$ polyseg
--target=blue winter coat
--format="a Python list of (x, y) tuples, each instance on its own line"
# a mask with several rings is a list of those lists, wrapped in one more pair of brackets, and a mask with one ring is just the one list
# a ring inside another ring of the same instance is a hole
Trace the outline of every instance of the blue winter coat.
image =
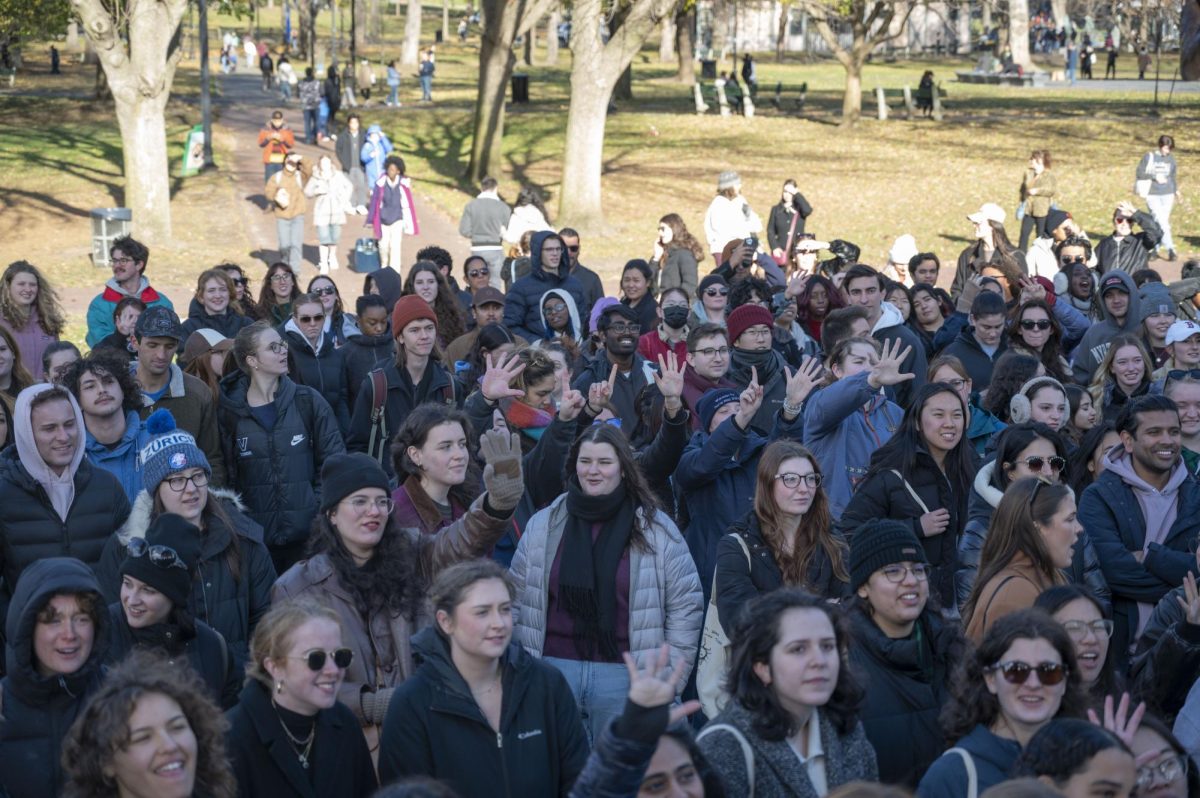
[[(872, 453), (890, 439), (902, 420), (904, 411), (867, 383), (868, 373), (862, 373), (836, 382), (808, 397), (803, 415), (803, 441), (822, 467), (825, 478), (824, 485), (832, 516), (837, 520), (849, 501), (857, 484), (866, 477)], [(869, 409), (862, 409), (870, 401)]]
[(134, 501), (143, 488), (139, 459), (140, 449), (149, 442), (152, 436), (144, 429), (137, 411), (129, 411), (126, 415), (126, 432), (115, 445), (110, 447), (97, 441), (90, 431), (86, 433), (85, 453), (86, 459), (95, 466), (111, 473), (119, 480), (130, 503)]
[[(504, 325), (512, 333), (531, 341), (545, 339), (541, 308), (542, 298), (547, 291), (558, 288), (567, 291), (575, 302), (577, 308), (584, 307), (582, 286), (571, 273), (569, 253), (559, 236), (555, 232), (543, 231), (532, 234), (530, 249), (530, 273), (514, 282), (505, 297)], [(545, 272), (542, 267), (541, 252), (543, 244), (552, 237), (564, 247), (557, 275)]]
[[(978, 794), (982, 795), (985, 790), (1008, 779), (1010, 771), (1020, 753), (1020, 746), (1016, 741), (1000, 738), (981, 724), (954, 745), (969, 752), (974, 763), (978, 779)], [(944, 753), (928, 770), (917, 787), (917, 798), (963, 798), (968, 795), (968, 776), (963, 758), (958, 753)]]
[[(367, 139), (362, 146), (360, 157), (365, 173), (367, 186), (373, 186), (384, 172), (384, 165), (387, 157), (394, 149), (392, 144), (379, 125), (372, 125), (368, 128)], [(370, 137), (371, 133), (378, 133), (380, 137), (378, 142), (371, 142)]]
[(1110, 655), (1122, 671), (1127, 664), (1138, 621), (1138, 601), (1155, 605), (1170, 591), (1181, 584), (1188, 571), (1197, 572), (1195, 549), (1200, 527), (1200, 485), (1189, 479), (1180, 486), (1177, 517), (1162, 544), (1151, 543), (1142, 562), (1138, 563), (1132, 554), (1144, 548), (1146, 526), (1139, 502), (1132, 488), (1116, 473), (1106, 469), (1083, 493), (1079, 501), (1078, 520), (1092, 539), (1105, 577), (1112, 592), (1114, 631), (1110, 647)]
[(684, 535), (696, 565), (707, 604), (717, 560), (717, 544), (733, 524), (752, 511), (758, 461), (763, 449), (773, 440), (783, 438), (799, 440), (802, 416), (788, 423), (778, 414), (770, 436), (766, 437), (739, 428), (732, 418), (725, 420), (711, 434), (701, 431), (695, 432), (675, 471), (674, 480), (679, 507), (689, 514)]

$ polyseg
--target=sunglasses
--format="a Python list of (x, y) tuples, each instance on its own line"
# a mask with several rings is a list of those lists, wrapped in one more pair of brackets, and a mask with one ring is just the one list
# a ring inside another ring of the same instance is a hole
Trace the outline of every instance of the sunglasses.
[(330, 287), (316, 288), (311, 290), (312, 294), (319, 297), (321, 296), (336, 295), (336, 288), (329, 286)]
[(1067, 266), (1077, 264), (1086, 264), (1086, 258), (1081, 255), (1079, 256), (1064, 256), (1059, 260), (1063, 266)]
[(567, 246), (567, 250), (572, 253), (578, 253), (580, 249), (580, 245), (575, 245), (573, 246)]
[(248, 278), (231, 278), (233, 283), (237, 286), (246, 286), (249, 282)]
[(1132, 217), (1128, 217), (1117, 215), (1119, 216), (1114, 216), (1114, 223), (1119, 224), (1126, 222), (1132, 221)]
[(1028, 468), (1033, 471), (1042, 471), (1045, 464), (1048, 462), (1052, 471), (1057, 472), (1061, 472), (1066, 466), (1066, 462), (1065, 458), (1058, 456), (1054, 456), (1047, 458), (1040, 456), (1030, 456), (1023, 459)]
[(339, 648), (332, 652), (328, 652), (321, 650), (315, 650), (302, 657), (286, 657), (286, 659), (293, 659), (305, 661), (309, 669), (313, 672), (320, 672), (325, 666), (328, 657), (332, 656), (333, 663), (338, 668), (343, 670), (349, 667), (353, 659), (353, 651), (348, 648)]
[(727, 289), (719, 288), (711, 288), (705, 290), (705, 295), (709, 297), (725, 296), (729, 293)]
[(153, 566), (163, 569), (177, 568), (187, 571), (188, 567), (173, 548), (163, 545), (151, 545), (143, 538), (132, 538), (126, 546), (128, 556), (135, 559), (147, 557)]
[(1065, 664), (1045, 662), (1035, 666), (1019, 661), (1011, 661), (993, 665), (986, 669), (993, 672), (999, 672), (1008, 683), (1015, 685), (1021, 685), (1026, 683), (1031, 672), (1036, 672), (1041, 685), (1048, 686), (1053, 686), (1063, 682), (1069, 672)]
[(490, 269), (486, 267), (481, 268), (469, 270), (468, 273), (468, 277), (473, 279), (478, 277), (490, 275)]
[(297, 321), (301, 323), (308, 324), (323, 321), (325, 317), (324, 313), (315, 315), (302, 315), (296, 317)]
[(1050, 329), (1052, 323), (1047, 319), (1043, 319), (1039, 320), (1023, 320), (1019, 323), (1022, 330), (1031, 331), (1035, 329), (1043, 331)]
[(1168, 379), (1175, 380), (1180, 380), (1188, 378), (1200, 380), (1200, 370), (1196, 369), (1189, 370), (1171, 370), (1167, 372)]
[(544, 311), (548, 314), (559, 314), (567, 311), (567, 306), (563, 303), (558, 303), (556, 304), (549, 304), (544, 307)]

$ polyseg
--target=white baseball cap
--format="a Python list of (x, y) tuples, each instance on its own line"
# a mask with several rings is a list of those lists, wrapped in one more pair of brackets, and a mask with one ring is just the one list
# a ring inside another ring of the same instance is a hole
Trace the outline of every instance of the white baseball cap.
[(967, 215), (967, 218), (974, 223), (978, 224), (986, 221), (993, 221), (1002, 225), (1006, 218), (1006, 212), (997, 203), (985, 203), (974, 213)]
[(1185, 341), (1193, 335), (1200, 334), (1200, 324), (1194, 321), (1188, 320), (1177, 320), (1169, 327), (1165, 337), (1165, 345), (1170, 345), (1179, 342)]
[(918, 250), (914, 236), (910, 234), (903, 234), (895, 240), (889, 252), (888, 257), (889, 261), (907, 266), (911, 259), (918, 254)]

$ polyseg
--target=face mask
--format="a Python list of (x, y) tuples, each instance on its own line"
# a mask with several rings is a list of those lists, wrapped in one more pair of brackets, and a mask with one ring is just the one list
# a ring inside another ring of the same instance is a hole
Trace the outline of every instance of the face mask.
[(687, 322), (690, 310), (686, 307), (672, 306), (663, 309), (663, 320), (667, 327), (674, 329), (679, 329), (685, 326)]

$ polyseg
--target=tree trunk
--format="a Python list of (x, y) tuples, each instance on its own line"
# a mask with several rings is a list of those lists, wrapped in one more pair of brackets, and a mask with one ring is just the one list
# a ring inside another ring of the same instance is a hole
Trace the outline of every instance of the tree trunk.
[(970, 4), (969, 0), (964, 0), (958, 8), (957, 25), (957, 36), (958, 42), (957, 53), (961, 55), (969, 55), (972, 51), (972, 46), (970, 28)]
[(597, 227), (602, 221), (601, 177), (603, 164), (603, 148), (608, 104), (613, 88), (590, 70), (572, 70), (570, 107), (568, 117), (564, 162), (572, 167), (563, 169), (559, 209), (559, 222), (574, 226)]
[(1067, 0), (1051, 0), (1051, 4), (1052, 14), (1057, 28), (1066, 28), (1069, 35), (1071, 27), (1072, 27), (1069, 16)]
[(673, 20), (670, 18), (664, 18), (661, 23), (661, 32), (659, 48), (659, 57), (660, 63), (671, 63), (674, 59), (674, 51), (675, 33)]
[(481, 43), (478, 82), (478, 91), (473, 128), (472, 152), (467, 172), (468, 181), (475, 183), (488, 174), (493, 164), (499, 164), (501, 159), (505, 106), (505, 95), (515, 62), (510, 38), (507, 43), (497, 43), (489, 32), (492, 28), (485, 28)]
[(776, 44), (776, 62), (783, 62), (785, 54), (790, 17), (789, 13), (791, 6), (787, 4), (781, 4), (777, 33)]
[(369, 0), (366, 29), (364, 35), (368, 36), (370, 41), (377, 42), (380, 40), (382, 31), (382, 22), (380, 4), (381, 0)]
[(841, 122), (841, 126), (848, 127), (855, 125), (861, 117), (862, 99), (862, 75), (863, 63), (852, 58), (848, 63), (843, 63), (846, 73)]
[(695, 84), (695, 49), (694, 45), (695, 25), (694, 11), (681, 11), (677, 12), (675, 20), (676, 50), (678, 61), (678, 68), (676, 78), (680, 83), (690, 86)]
[(623, 101), (631, 101), (634, 99), (632, 87), (632, 67), (628, 66), (621, 74), (614, 87), (613, 94), (613, 99)]
[(993, 26), (992, 13), (992, 6), (990, 0), (982, 0), (981, 5), (981, 24), (985, 34), (989, 32)]
[(401, 55), (401, 64), (407, 66), (414, 66), (418, 64), (421, 30), (421, 0), (408, 0), (405, 21), (405, 29), (404, 40)]
[(134, 232), (141, 238), (159, 243), (167, 242), (171, 237), (170, 187), (164, 112), (169, 92), (163, 92), (155, 97), (143, 97), (134, 92), (121, 91), (114, 94), (118, 123), (122, 136), (125, 183), (124, 205), (132, 210)]
[(526, 66), (533, 66), (533, 52), (535, 44), (536, 28), (536, 24), (525, 34), (522, 49), (522, 63)]
[(559, 53), (559, 44), (558, 29), (561, 22), (561, 12), (557, 6), (548, 16), (547, 29), (547, 40), (546, 65), (553, 66), (557, 64)]
[(1025, 72), (1030, 72), (1034, 68), (1029, 49), (1029, 23), (1028, 4), (1027, 0), (1008, 0), (1009, 43), (1014, 63), (1022, 67)]
[(448, 43), (450, 40), (450, 23), (449, 0), (443, 0), (442, 5), (442, 41)]

